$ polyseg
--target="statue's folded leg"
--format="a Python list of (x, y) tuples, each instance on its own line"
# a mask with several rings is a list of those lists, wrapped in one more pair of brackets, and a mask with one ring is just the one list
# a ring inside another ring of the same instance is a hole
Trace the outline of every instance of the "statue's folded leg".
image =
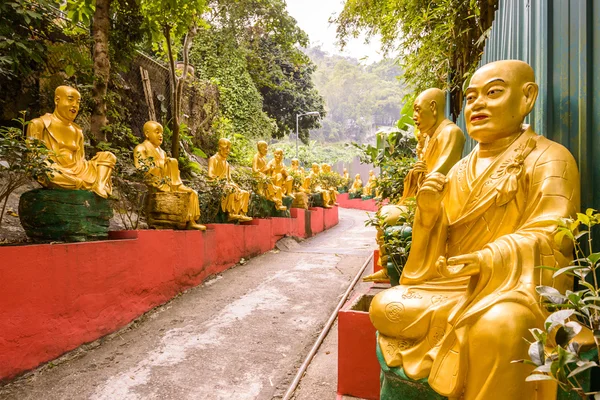
[(195, 190), (191, 190), (190, 193), (188, 206), (188, 210), (187, 221), (195, 222), (196, 221), (200, 218), (200, 214), (198, 194)]
[(95, 164), (97, 173), (91, 190), (100, 196), (106, 198), (112, 193), (111, 175), (117, 160), (115, 155), (109, 152), (98, 152), (91, 161)]

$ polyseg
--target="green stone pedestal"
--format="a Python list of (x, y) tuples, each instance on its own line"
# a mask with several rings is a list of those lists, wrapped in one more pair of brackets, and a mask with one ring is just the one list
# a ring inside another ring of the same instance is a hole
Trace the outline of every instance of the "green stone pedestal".
[(252, 194), (250, 201), (249, 210), (248, 215), (254, 218), (283, 217), (290, 218), (290, 213), (289, 209), (292, 207), (293, 198), (289, 196), (283, 197), (282, 204), (287, 207), (287, 210), (277, 210), (275, 203), (269, 200), (262, 196), (256, 194)]
[(22, 194), (19, 204), (19, 215), (21, 223), (28, 237), (34, 240), (47, 241), (65, 241), (74, 242), (104, 239), (108, 238), (109, 221), (113, 214), (112, 208), (109, 201), (89, 191), (52, 189), (36, 189)]
[(310, 202), (309, 200), (310, 207), (322, 207), (324, 206), (324, 202), (322, 193), (313, 193), (311, 194), (310, 195)]
[(349, 191), (349, 199), (360, 199), (362, 196), (362, 191), (358, 191), (360, 192), (350, 193)]

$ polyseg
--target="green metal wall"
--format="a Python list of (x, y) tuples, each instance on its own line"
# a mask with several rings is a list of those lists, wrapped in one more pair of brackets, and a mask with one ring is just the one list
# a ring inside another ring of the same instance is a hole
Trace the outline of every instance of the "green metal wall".
[[(580, 169), (582, 190), (582, 208), (591, 207), (600, 208), (600, 0), (500, 0), (490, 35), (486, 43), (481, 65), (494, 61), (508, 59), (518, 59), (528, 62), (534, 69), (540, 93), (534, 110), (528, 119), (535, 131), (566, 146), (576, 158)], [(457, 123), (464, 128), (464, 119), (461, 113)], [(469, 140), (467, 144), (468, 151), (473, 147), (475, 141)]]

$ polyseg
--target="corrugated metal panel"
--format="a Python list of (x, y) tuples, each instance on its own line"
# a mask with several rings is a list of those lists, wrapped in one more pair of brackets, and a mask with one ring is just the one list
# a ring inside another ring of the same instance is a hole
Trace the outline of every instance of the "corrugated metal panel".
[[(535, 131), (568, 147), (577, 160), (581, 174), (582, 190), (582, 207), (600, 208), (600, 73), (594, 73), (600, 66), (600, 1), (590, 0), (500, 0), (490, 36), (486, 44), (481, 65), (494, 61), (508, 59), (518, 59), (528, 62), (534, 69), (540, 92), (535, 108), (528, 119)], [(457, 121), (464, 129), (464, 119), (462, 113)], [(469, 140), (466, 146), (469, 151), (474, 145), (474, 141)]]

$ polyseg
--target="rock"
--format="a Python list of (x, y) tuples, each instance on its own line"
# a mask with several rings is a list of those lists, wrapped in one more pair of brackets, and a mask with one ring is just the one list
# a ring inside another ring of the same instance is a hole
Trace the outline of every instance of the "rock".
[(187, 221), (186, 220), (190, 193), (153, 192), (148, 194), (146, 209), (147, 222), (149, 227), (159, 229), (185, 229)]
[(19, 215), (21, 223), (28, 237), (34, 240), (49, 241), (84, 241), (105, 239), (108, 237), (109, 223), (113, 213), (109, 200), (100, 197), (90, 191), (77, 190), (49, 189), (42, 188), (29, 191), (22, 194), (19, 203)]

